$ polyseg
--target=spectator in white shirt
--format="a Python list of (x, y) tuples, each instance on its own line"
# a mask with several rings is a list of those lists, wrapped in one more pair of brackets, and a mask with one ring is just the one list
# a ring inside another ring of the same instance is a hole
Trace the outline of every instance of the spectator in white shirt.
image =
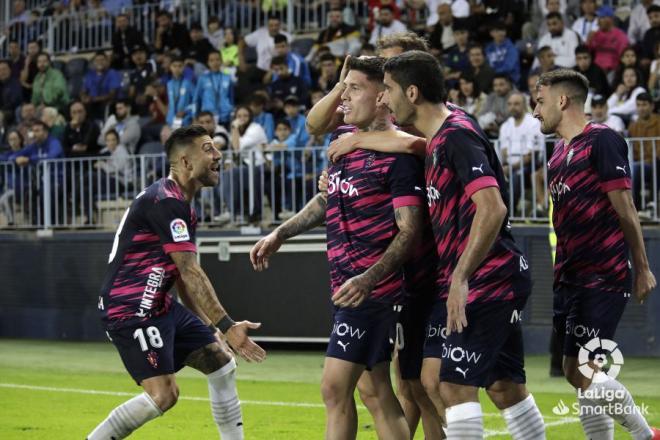
[(275, 53), (274, 37), (278, 34), (284, 34), (291, 43), (292, 39), (291, 35), (281, 30), (281, 21), (278, 16), (273, 15), (268, 18), (267, 27), (262, 27), (247, 35), (239, 43), (240, 50), (244, 50), (245, 45), (256, 48), (257, 56), (257, 67), (264, 71), (270, 71), (271, 60)]
[(426, 0), (426, 6), (430, 12), (426, 22), (427, 28), (433, 27), (439, 21), (438, 6), (441, 4), (447, 4), (451, 5), (452, 14), (454, 18), (467, 18), (470, 14), (470, 6), (468, 0)]
[(607, 126), (621, 135), (624, 135), (625, 125), (622, 119), (616, 115), (608, 114), (608, 108), (607, 99), (601, 95), (594, 95), (591, 100), (591, 121), (595, 123), (602, 124)]
[[(531, 179), (538, 170), (542, 170), (542, 158), (540, 154), (545, 148), (544, 137), (540, 130), (540, 122), (532, 116), (527, 104), (525, 95), (519, 92), (513, 92), (508, 99), (508, 110), (511, 116), (501, 125), (499, 136), (499, 143), (504, 173), (509, 182), (509, 191), (512, 196), (510, 200), (512, 208), (516, 209), (524, 187), (526, 192), (531, 190)], [(544, 192), (543, 185), (536, 185), (536, 202), (540, 210), (544, 199)]]
[(575, 58), (575, 50), (579, 44), (579, 39), (576, 33), (572, 30), (565, 28), (563, 19), (560, 13), (555, 12), (547, 14), (546, 21), (548, 29), (548, 33), (542, 36), (538, 43), (538, 47), (549, 46), (555, 55), (555, 64), (561, 67), (572, 68), (576, 65)]
[(369, 44), (375, 45), (381, 37), (397, 33), (407, 32), (407, 27), (402, 22), (394, 18), (392, 6), (387, 5), (383, 5), (379, 10), (377, 19), (377, 23), (374, 27), (369, 40)]
[[(110, 129), (104, 136), (106, 147), (101, 152), (101, 154), (110, 153), (110, 158), (94, 162), (94, 168), (103, 174), (100, 180), (106, 180), (105, 173), (111, 181), (116, 180), (123, 187), (133, 181), (133, 166), (130, 155), (126, 147), (120, 142), (118, 133), (114, 129)], [(115, 186), (111, 183), (110, 188)]]
[(596, 11), (597, 5), (595, 0), (581, 0), (580, 5), (582, 15), (573, 23), (572, 30), (581, 38), (582, 42), (586, 42), (590, 33), (598, 30), (598, 20), (596, 16)]
[(625, 118), (632, 118), (637, 113), (636, 100), (637, 96), (646, 91), (641, 85), (640, 74), (635, 67), (626, 67), (623, 71), (621, 82), (616, 86), (615, 91), (609, 98), (607, 102), (609, 109), (609, 114), (615, 114)]
[(642, 41), (645, 33), (651, 27), (648, 15), (646, 10), (653, 4), (660, 5), (660, 0), (641, 0), (632, 10), (630, 16), (627, 35), (628, 35), (629, 43), (632, 45)]

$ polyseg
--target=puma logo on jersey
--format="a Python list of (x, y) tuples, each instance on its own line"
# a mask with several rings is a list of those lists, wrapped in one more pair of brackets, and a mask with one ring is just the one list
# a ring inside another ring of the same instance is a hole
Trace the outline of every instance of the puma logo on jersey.
[(478, 167), (474, 167), (473, 165), (472, 170), (473, 171), (478, 171), (482, 173), (480, 174), (484, 174), (483, 169), (483, 163)]
[(616, 166), (615, 168), (616, 170), (620, 170), (624, 175), (627, 175), (627, 173), (624, 165), (623, 167), (620, 166)]
[(343, 343), (342, 341), (338, 340), (337, 343), (342, 348), (345, 353), (347, 349), (347, 347), (350, 343), (351, 342)]
[(467, 368), (464, 370), (459, 367), (455, 367), (455, 371), (461, 373), (465, 380), (468, 370), (469, 372), (469, 368)]

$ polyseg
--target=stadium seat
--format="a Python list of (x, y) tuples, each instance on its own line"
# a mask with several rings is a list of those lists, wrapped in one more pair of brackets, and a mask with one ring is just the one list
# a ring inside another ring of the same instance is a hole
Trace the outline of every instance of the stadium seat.
[(294, 40), (291, 44), (291, 49), (302, 57), (306, 57), (315, 43), (315, 40), (311, 38), (303, 38)]

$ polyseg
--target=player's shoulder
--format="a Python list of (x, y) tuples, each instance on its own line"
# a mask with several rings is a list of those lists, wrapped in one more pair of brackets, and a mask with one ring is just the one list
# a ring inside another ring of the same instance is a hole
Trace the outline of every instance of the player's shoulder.
[(339, 137), (345, 134), (351, 134), (356, 132), (357, 131), (357, 127), (353, 125), (342, 125), (338, 127), (331, 133), (330, 142), (331, 140), (331, 142), (335, 140)]
[(617, 132), (611, 128), (603, 124), (599, 124), (591, 123), (588, 129), (588, 135), (591, 142), (592, 146), (598, 148), (625, 144), (624, 138)]
[(143, 204), (156, 204), (164, 202), (175, 202), (186, 203), (183, 194), (178, 186), (174, 181), (167, 178), (161, 178), (153, 183), (136, 196), (136, 202)]

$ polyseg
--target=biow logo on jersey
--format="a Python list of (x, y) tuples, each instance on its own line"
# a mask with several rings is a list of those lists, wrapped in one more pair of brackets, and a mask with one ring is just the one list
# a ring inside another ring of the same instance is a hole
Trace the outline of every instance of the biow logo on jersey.
[(463, 362), (463, 361), (477, 365), (482, 355), (482, 353), (471, 352), (459, 346), (454, 346), (448, 345), (443, 343), (442, 352), (442, 359), (450, 359), (454, 362)]
[(338, 191), (350, 197), (359, 196), (358, 189), (351, 183), (352, 177), (345, 179), (340, 179), (341, 171), (339, 171), (329, 175), (328, 182), (328, 194), (333, 194)]
[(357, 337), (358, 340), (362, 338), (365, 334), (367, 330), (362, 330), (356, 327), (354, 327), (346, 323), (335, 322), (333, 326), (332, 334), (335, 334), (341, 337), (347, 336), (351, 338)]

